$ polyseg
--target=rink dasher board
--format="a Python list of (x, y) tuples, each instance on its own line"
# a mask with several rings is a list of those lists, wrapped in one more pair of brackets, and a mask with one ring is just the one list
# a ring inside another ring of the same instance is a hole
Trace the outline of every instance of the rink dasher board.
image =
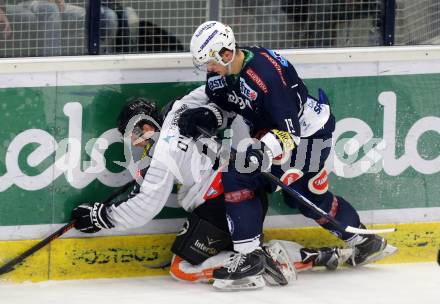
[[(65, 238), (56, 240), (27, 259), (13, 271), (0, 277), (0, 281), (24, 282), (29, 281), (35, 282), (49, 280), (61, 280), (147, 276), (167, 275), (168, 268), (151, 269), (170, 261), (172, 255), (170, 249), (176, 234), (151, 234), (145, 235), (108, 236), (81, 238)], [(398, 231), (386, 236), (389, 243), (397, 247), (399, 251), (394, 255), (384, 259), (379, 263), (406, 263), (435, 261), (437, 252), (440, 245), (440, 223), (421, 222), (419, 223), (388, 225), (369, 225), (370, 228), (382, 228), (397, 227)], [(307, 227), (303, 228), (269, 228), (264, 231), (266, 240), (276, 239), (291, 240), (309, 247), (336, 246), (343, 246), (342, 242), (329, 233), (318, 227)], [(37, 241), (0, 241), (0, 262), (4, 263), (8, 258), (12, 258), (34, 245)]]
[[(93, 143), (95, 139), (106, 140), (110, 147), (122, 145), (114, 127), (117, 114), (125, 99), (134, 95), (147, 95), (161, 105), (201, 83), (204, 75), (193, 68), (188, 54), (157, 54), (153, 55), (96, 56), (19, 59), (0, 59), (0, 102), (2, 118), (0, 132), (0, 190), (2, 201), (0, 205), (0, 226), (18, 227), (32, 225), (58, 224), (68, 221), (71, 209), (81, 201), (99, 201), (113, 188), (124, 184), (131, 177), (112, 162), (120, 157), (119, 151), (106, 154), (107, 165), (120, 170), (116, 173), (107, 168), (97, 173), (91, 172), (90, 151), (100, 153)], [(359, 140), (362, 148), (375, 140), (377, 145), (349, 165), (336, 156), (329, 168), (331, 189), (350, 201), (360, 211), (417, 208), (427, 208), (426, 213), (430, 213), (432, 207), (440, 207), (440, 189), (436, 186), (440, 181), (440, 158), (435, 147), (438, 142), (440, 109), (437, 105), (438, 87), (440, 80), (440, 52), (438, 47), (394, 47), (390, 48), (366, 48), (311, 50), (286, 50), (280, 52), (295, 64), (313, 94), (319, 86), (327, 89), (337, 121), (335, 138), (344, 138), (347, 131), (357, 133), (352, 139)], [(61, 168), (55, 164), (53, 152), (66, 137), (79, 140), (82, 145), (71, 154), (60, 155), (69, 159), (79, 158), (80, 162)], [(289, 215), (293, 212), (283, 204), (278, 196), (274, 196), (268, 215)], [(184, 218), (184, 214), (170, 207), (157, 217), (161, 219)], [(417, 152), (417, 142), (420, 138), (421, 153)], [(383, 143), (387, 144), (384, 151), (379, 150)]]

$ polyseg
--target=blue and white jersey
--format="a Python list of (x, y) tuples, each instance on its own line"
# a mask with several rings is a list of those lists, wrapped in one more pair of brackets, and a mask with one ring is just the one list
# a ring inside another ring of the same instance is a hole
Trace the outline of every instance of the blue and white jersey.
[[(210, 99), (223, 109), (227, 111), (231, 111), (241, 115), (251, 128), (251, 133), (255, 135), (262, 130), (270, 130), (275, 129), (289, 133), (298, 145), (299, 138), (309, 136), (325, 125), (330, 115), (329, 107), (321, 114), (318, 102), (309, 96), (307, 88), (290, 62), (274, 51), (259, 47), (241, 48), (245, 55), (245, 61), (239, 74), (226, 77), (213, 73), (207, 73), (206, 92)], [(322, 118), (318, 120), (313, 116), (313, 126), (305, 119), (301, 119), (305, 107), (311, 107), (312, 113), (318, 109)], [(307, 134), (303, 134), (301, 123), (308, 126)]]

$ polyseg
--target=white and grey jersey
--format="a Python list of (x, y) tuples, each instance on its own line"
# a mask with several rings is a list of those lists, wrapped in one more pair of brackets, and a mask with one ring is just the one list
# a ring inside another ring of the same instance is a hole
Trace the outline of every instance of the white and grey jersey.
[[(203, 85), (174, 103), (173, 107), (166, 117), (156, 144), (150, 166), (146, 173), (138, 194), (119, 204), (111, 206), (108, 210), (109, 218), (116, 229), (127, 229), (142, 226), (151, 220), (162, 210), (170, 196), (174, 184), (178, 184), (177, 202), (179, 206), (189, 212), (204, 202), (204, 196), (217, 173), (212, 169), (214, 160), (210, 159), (201, 149), (201, 144), (181, 135), (178, 126), (179, 115), (187, 109), (203, 106), (209, 102)], [(202, 142), (212, 151), (217, 151), (217, 144), (210, 139), (206, 139)]]

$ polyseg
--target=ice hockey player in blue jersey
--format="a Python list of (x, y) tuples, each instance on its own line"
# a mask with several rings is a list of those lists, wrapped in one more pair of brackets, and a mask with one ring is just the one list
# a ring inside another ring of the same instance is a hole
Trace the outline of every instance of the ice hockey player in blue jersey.
[[(258, 172), (269, 171), (302, 194), (340, 222), (355, 227), (363, 227), (358, 214), (351, 204), (328, 190), (329, 185), (324, 164), (331, 150), (332, 134), (335, 128), (335, 119), (331, 113), (328, 100), (323, 90), (319, 90), (319, 97), (316, 99), (310, 95), (305, 85), (290, 62), (274, 51), (260, 47), (238, 47), (231, 28), (219, 22), (209, 21), (199, 26), (192, 37), (190, 48), (194, 63), (199, 69), (207, 71), (206, 94), (220, 109), (241, 115), (249, 127), (250, 138), (254, 139), (253, 144), (248, 143), (235, 162), (231, 162), (222, 179), (224, 185), (227, 216), (236, 254), (234, 267), (224, 267), (214, 272), (216, 280), (231, 281), (257, 275), (263, 270), (263, 258), (259, 244), (261, 229), (256, 223), (261, 222), (262, 211), (257, 197), (253, 191), (258, 187), (265, 186), (273, 191), (275, 187), (264, 179)], [(351, 265), (360, 265), (368, 262), (383, 251), (387, 245), (386, 240), (377, 235), (362, 236), (352, 234), (339, 230), (325, 219), (318, 216), (306, 208), (297, 205), (291, 197), (283, 193), (286, 204), (293, 208), (298, 208), (303, 215), (313, 219), (324, 228), (345, 241), (347, 245), (354, 248)], [(183, 135), (195, 137), (199, 136), (197, 126), (212, 130), (219, 126), (219, 111), (203, 108), (186, 110), (180, 117), (179, 126)]]

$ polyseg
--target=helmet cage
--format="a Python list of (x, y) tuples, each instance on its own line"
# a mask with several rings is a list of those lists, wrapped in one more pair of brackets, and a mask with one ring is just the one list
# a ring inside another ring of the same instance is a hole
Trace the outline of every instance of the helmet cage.
[[(159, 128), (163, 122), (163, 118), (160, 112), (157, 108), (155, 104), (144, 98), (140, 97), (136, 97), (129, 100), (120, 113), (118, 119), (118, 129), (120, 133), (124, 134), (128, 126), (137, 126), (141, 127), (145, 123), (149, 124), (155, 127), (155, 128)], [(136, 120), (132, 120), (135, 116)]]

